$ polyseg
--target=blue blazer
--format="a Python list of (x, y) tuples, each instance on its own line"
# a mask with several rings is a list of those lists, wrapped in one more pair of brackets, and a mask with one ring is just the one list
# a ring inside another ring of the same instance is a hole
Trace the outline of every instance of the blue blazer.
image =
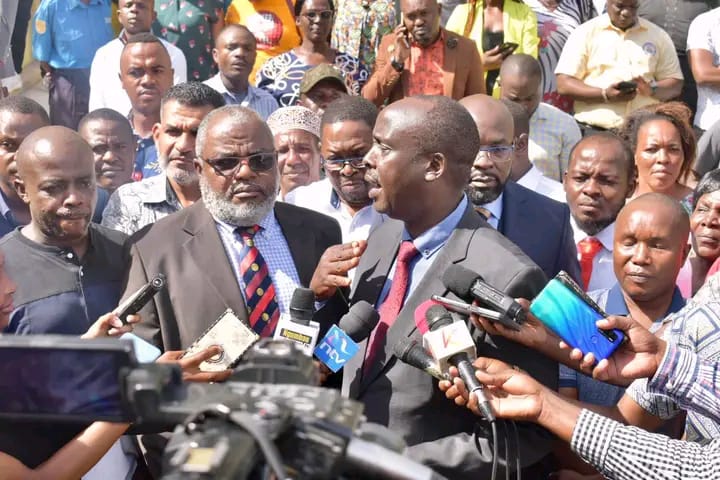
[(577, 282), (581, 282), (581, 273), (572, 228), (570, 222), (570, 211), (568, 206), (530, 190), (514, 182), (510, 181), (504, 186), (502, 212), (498, 226), (498, 230), (516, 245), (542, 269), (549, 280), (556, 276), (559, 271), (564, 270)]

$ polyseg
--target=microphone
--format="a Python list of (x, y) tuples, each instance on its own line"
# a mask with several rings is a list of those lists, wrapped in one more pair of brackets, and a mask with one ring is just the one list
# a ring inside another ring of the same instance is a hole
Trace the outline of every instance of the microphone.
[(450, 366), (455, 366), (458, 370), (460, 376), (471, 395), (475, 395), (478, 401), (481, 412), (486, 419), (491, 422), (495, 422), (495, 417), (492, 411), (488, 400), (483, 391), (484, 387), (475, 377), (475, 370), (471, 362), (476, 356), (476, 346), (464, 321), (455, 322), (447, 309), (441, 305), (435, 305), (426, 311), (426, 318), (430, 331), (423, 335), (423, 345), (436, 361), (440, 370), (445, 373)]
[(452, 264), (445, 270), (443, 277), (444, 286), (461, 298), (468, 300), (475, 298), (482, 304), (496, 311), (501, 314), (497, 322), (513, 330), (519, 330), (519, 326), (526, 322), (526, 314), (521, 305), (509, 296), (486, 283), (480, 275), (458, 264)]
[(290, 340), (300, 345), (308, 356), (312, 356), (313, 350), (316, 344), (320, 329), (320, 325), (312, 320), (315, 309), (315, 299), (314, 292), (307, 288), (299, 287), (294, 290), (289, 307), (289, 315), (281, 315), (278, 321), (273, 338), (275, 340), (279, 339)]
[(414, 340), (404, 339), (394, 346), (394, 353), (400, 361), (421, 370), (439, 380), (450, 380), (449, 375), (441, 371), (438, 367), (433, 357), (428, 354), (425, 349)]
[(379, 314), (367, 301), (361, 301), (354, 304), (350, 309), (340, 320), (338, 325), (333, 325), (314, 350), (315, 356), (327, 367), (334, 372), (338, 371), (356, 354), (360, 348), (358, 344), (367, 338), (378, 323), (380, 318)]

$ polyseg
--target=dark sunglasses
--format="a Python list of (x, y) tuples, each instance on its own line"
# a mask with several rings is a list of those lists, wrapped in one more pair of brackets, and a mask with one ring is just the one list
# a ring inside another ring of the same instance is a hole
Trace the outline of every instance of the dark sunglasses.
[(229, 177), (235, 174), (242, 164), (246, 163), (251, 170), (256, 173), (261, 173), (266, 172), (276, 167), (277, 159), (277, 152), (260, 152), (251, 155), (240, 157), (225, 157), (214, 159), (202, 160), (206, 163), (219, 175), (225, 177)]
[(335, 12), (331, 10), (325, 10), (317, 12), (315, 11), (306, 12), (303, 16), (313, 21), (317, 19), (318, 17), (323, 20), (328, 20), (332, 18)]
[(349, 164), (353, 169), (359, 170), (367, 168), (366, 164), (364, 162), (364, 156), (359, 156), (357, 157), (353, 157), (334, 159), (323, 159), (323, 164), (326, 171), (330, 171), (334, 172), (341, 171), (345, 166)]

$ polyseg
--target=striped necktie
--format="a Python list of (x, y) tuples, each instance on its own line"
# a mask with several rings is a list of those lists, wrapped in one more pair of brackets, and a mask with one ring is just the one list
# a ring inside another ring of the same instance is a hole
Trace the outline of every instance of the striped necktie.
[(270, 277), (267, 265), (260, 252), (255, 245), (254, 236), (262, 227), (255, 225), (251, 227), (240, 227), (236, 230), (242, 240), (243, 246), (241, 253), (240, 271), (245, 287), (244, 291), (250, 327), (262, 337), (272, 337), (280, 315), (280, 311), (276, 296), (275, 288)]

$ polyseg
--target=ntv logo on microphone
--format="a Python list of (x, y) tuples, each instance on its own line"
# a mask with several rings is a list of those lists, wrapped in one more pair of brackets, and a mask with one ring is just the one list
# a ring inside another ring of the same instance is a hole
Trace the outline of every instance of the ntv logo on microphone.
[(359, 349), (359, 345), (352, 340), (344, 331), (334, 324), (325, 336), (315, 349), (315, 356), (325, 364), (331, 371), (336, 372), (342, 368), (346, 362), (356, 354)]

